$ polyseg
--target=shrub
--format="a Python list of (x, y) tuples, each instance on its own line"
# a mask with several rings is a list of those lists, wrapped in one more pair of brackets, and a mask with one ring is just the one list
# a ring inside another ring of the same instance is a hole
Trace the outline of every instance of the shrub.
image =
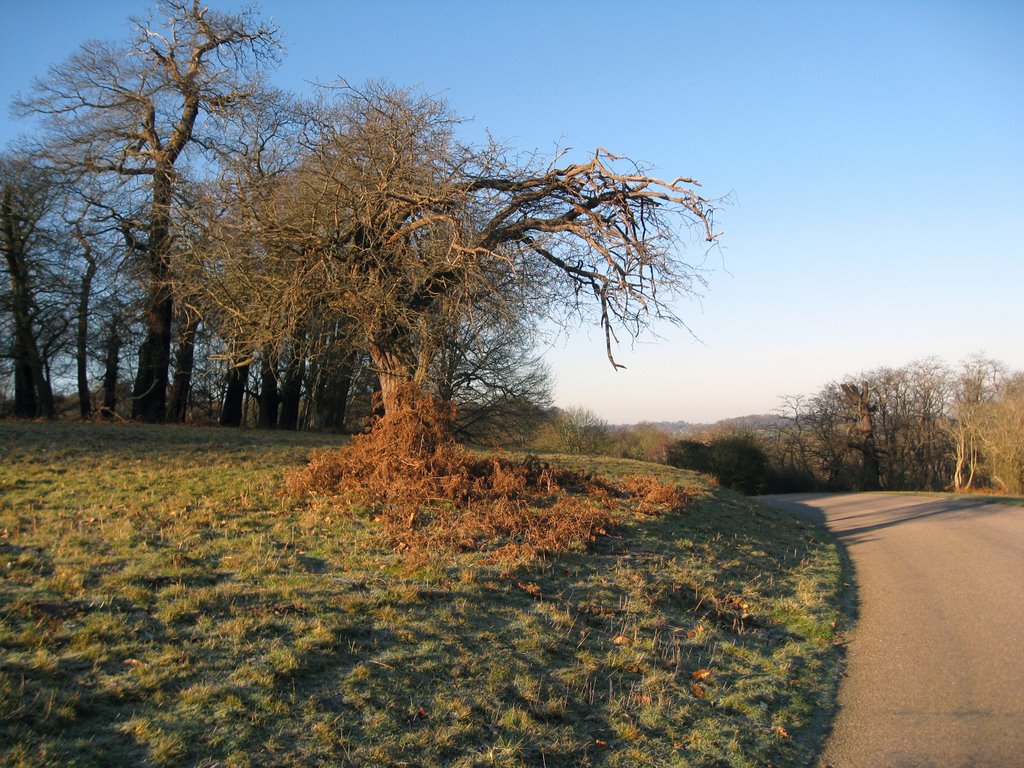
[(682, 439), (671, 445), (666, 452), (666, 463), (672, 466), (705, 473), (713, 473), (710, 446), (700, 441)]
[(752, 435), (741, 433), (733, 433), (713, 438), (707, 443), (691, 440), (681, 440), (672, 445), (667, 452), (667, 463), (678, 468), (684, 468), (713, 475), (722, 486), (749, 495), (763, 493), (769, 486), (771, 472), (767, 455), (759, 446)]

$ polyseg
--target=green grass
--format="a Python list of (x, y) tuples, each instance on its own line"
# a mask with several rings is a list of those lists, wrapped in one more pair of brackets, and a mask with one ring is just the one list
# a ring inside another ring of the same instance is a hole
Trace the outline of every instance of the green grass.
[[(282, 495), (282, 477), (331, 439), (324, 436), (128, 425), (0, 423), (0, 764), (11, 766), (187, 765), (192, 766), (811, 766), (834, 707), (841, 652), (843, 568), (836, 547), (816, 528), (704, 484), (700, 503), (681, 514), (628, 517), (617, 532), (591, 548), (512, 569), (488, 563), (485, 556), (466, 552), (413, 563), (390, 551), (367, 516), (332, 506), (328, 499), (299, 501)], [(551, 458), (613, 476), (644, 471), (688, 484), (701, 481), (693, 474), (637, 462)]]

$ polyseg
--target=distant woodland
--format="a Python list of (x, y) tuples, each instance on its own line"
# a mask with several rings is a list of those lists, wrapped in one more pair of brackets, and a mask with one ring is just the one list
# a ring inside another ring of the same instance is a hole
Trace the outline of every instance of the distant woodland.
[(1024, 375), (994, 360), (976, 356), (955, 366), (930, 358), (895, 368), (881, 368), (831, 381), (814, 394), (785, 397), (775, 415), (727, 420), (711, 427), (690, 427), (682, 437), (657, 426), (645, 425), (608, 431), (613, 451), (623, 455), (660, 461), (713, 474), (725, 485), (750, 493), (822, 490), (967, 491), (991, 490), (1018, 495), (1024, 494)]

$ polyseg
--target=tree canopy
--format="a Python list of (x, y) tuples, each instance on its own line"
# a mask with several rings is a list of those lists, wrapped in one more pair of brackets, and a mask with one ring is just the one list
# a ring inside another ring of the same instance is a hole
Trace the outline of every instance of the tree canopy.
[(524, 161), (500, 145), (471, 146), (457, 139), (458, 118), (441, 99), (413, 91), (374, 82), (361, 89), (345, 86), (306, 108), (301, 152), (287, 171), (254, 179), (232, 199), (221, 200), (208, 209), (220, 212), (195, 250), (203, 273), (188, 282), (206, 288), (199, 302), (238, 331), (265, 342), (319, 313), (337, 319), (372, 359), (386, 406), (405, 381), (425, 387), (444, 343), (475, 318), (545, 314), (564, 320), (573, 316), (594, 316), (605, 333), (608, 359), (615, 365), (614, 344), (619, 334), (638, 335), (656, 318), (678, 321), (673, 301), (702, 282), (700, 271), (680, 258), (681, 232), (695, 228), (705, 240), (713, 240), (712, 207), (689, 178), (664, 181), (645, 174), (635, 163), (600, 148), (584, 163)]

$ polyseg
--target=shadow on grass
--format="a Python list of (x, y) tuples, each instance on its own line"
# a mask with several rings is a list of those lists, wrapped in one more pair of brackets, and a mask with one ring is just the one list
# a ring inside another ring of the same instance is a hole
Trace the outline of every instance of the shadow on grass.
[(349, 436), (320, 433), (230, 428), (213, 426), (204, 427), (126, 423), (55, 422), (49, 423), (8, 420), (0, 422), (0, 446), (4, 453), (23, 453), (77, 455), (93, 457), (144, 458), (165, 455), (179, 456), (183, 454), (214, 454), (221, 458), (234, 451), (248, 451), (255, 447), (312, 448), (339, 446), (349, 441)]

